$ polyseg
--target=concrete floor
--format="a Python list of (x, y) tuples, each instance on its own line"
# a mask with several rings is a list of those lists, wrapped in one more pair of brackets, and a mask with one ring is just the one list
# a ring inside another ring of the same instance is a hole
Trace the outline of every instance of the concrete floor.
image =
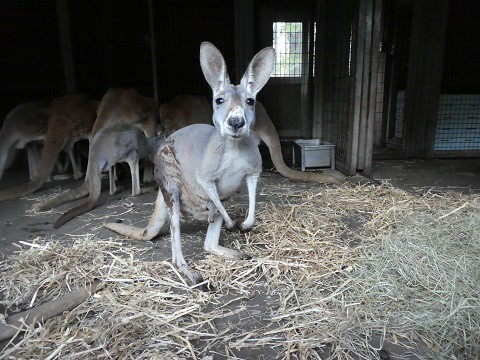
[[(107, 191), (103, 192), (97, 205), (91, 212), (71, 221), (58, 230), (52, 228), (53, 223), (61, 213), (72, 207), (72, 203), (65, 205), (52, 212), (46, 213), (29, 213), (31, 206), (36, 202), (35, 198), (46, 196), (55, 191), (80, 185), (82, 181), (63, 180), (49, 182), (33, 196), (11, 200), (0, 203), (0, 260), (8, 257), (16, 248), (13, 244), (22, 241), (30, 241), (37, 237), (66, 240), (81, 234), (89, 233), (101, 238), (108, 238), (115, 235), (100, 225), (106, 220), (113, 221), (120, 220), (139, 225), (145, 224), (151, 213), (156, 193), (151, 193), (136, 197), (129, 196), (130, 190), (125, 190), (114, 196), (109, 196)], [(367, 179), (361, 176), (352, 177), (348, 181), (379, 181), (388, 180), (395, 185), (408, 191), (424, 191), (424, 189), (433, 187), (480, 194), (480, 159), (454, 160), (374, 161), (372, 175)], [(149, 260), (169, 260), (171, 252), (168, 237), (160, 237), (159, 239), (144, 246), (150, 247)], [(0, 185), (0, 189), (27, 182), (26, 168), (17, 168), (7, 170)], [(203, 237), (207, 226), (198, 222), (190, 222), (182, 225), (182, 233)], [(262, 175), (259, 185), (258, 194), (270, 184), (285, 181), (279, 174), (267, 172)], [(202, 240), (197, 241), (187, 241), (183, 249), (187, 259), (197, 253), (202, 254)], [(254, 358), (275, 359), (276, 355), (253, 349), (251, 353), (245, 354), (245, 358)], [(257, 307), (266, 302), (261, 288), (249, 306)], [(323, 185), (302, 183), (290, 181), (292, 187), (308, 188)], [(245, 196), (238, 195), (234, 201), (246, 202)], [(259, 196), (258, 201), (269, 200)], [(167, 234), (168, 228), (161, 232)]]
[(409, 191), (415, 191), (424, 188), (429, 188), (434, 187), (453, 190), (466, 193), (480, 193), (480, 159), (447, 159), (443, 160), (435, 159), (433, 160), (386, 160), (373, 162), (371, 178), (379, 181), (388, 180), (396, 186)]

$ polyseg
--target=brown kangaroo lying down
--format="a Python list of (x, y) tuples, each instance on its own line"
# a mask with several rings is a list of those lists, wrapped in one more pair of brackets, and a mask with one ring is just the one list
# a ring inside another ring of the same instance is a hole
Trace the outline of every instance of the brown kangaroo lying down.
[(0, 181), (4, 171), (10, 165), (8, 161), (13, 159), (15, 149), (22, 149), (26, 147), (28, 157), (28, 161), (30, 176), (31, 180), (36, 172), (35, 153), (34, 147), (29, 145), (32, 141), (44, 140), (48, 127), (48, 121), (50, 104), (42, 102), (33, 102), (20, 105), (11, 110), (7, 115), (0, 131)]
[(14, 198), (30, 194), (39, 189), (48, 179), (61, 151), (64, 150), (70, 153), (72, 151), (74, 143), (79, 140), (88, 138), (96, 118), (96, 111), (98, 103), (81, 94), (71, 94), (55, 99), (52, 103), (51, 107), (48, 127), (42, 152), (38, 171), (33, 180), (26, 184), (0, 191), (0, 201)]
[[(139, 159), (150, 157), (151, 153), (164, 141), (164, 137), (154, 138), (147, 138), (143, 132), (136, 126), (128, 124), (114, 124), (100, 129), (91, 142), (88, 163), (88, 168), (87, 172), (88, 176), (80, 187), (59, 195), (50, 201), (39, 206), (38, 209), (42, 211), (48, 210), (66, 203), (83, 197), (88, 194), (89, 196), (87, 201), (63, 214), (54, 224), (54, 228), (58, 228), (73, 218), (78, 216), (91, 210), (98, 200), (101, 190), (101, 176), (102, 172), (111, 170), (112, 166), (119, 162), (127, 162), (130, 168), (132, 180), (132, 196), (140, 195), (139, 165)], [(113, 176), (111, 176), (109, 181), (113, 181)]]
[[(342, 183), (340, 179), (318, 172), (303, 172), (290, 169), (285, 163), (281, 151), (281, 143), (277, 132), (263, 105), (257, 101), (256, 104), (256, 120), (251, 130), (253, 135), (257, 142), (264, 141), (268, 147), (275, 168), (285, 177), (297, 180), (310, 181), (326, 183)], [(205, 107), (204, 104), (208, 103), (205, 97), (201, 96), (187, 95), (179, 95), (169, 103), (160, 105), (160, 120), (164, 127), (167, 134), (173, 133), (175, 131), (186, 126), (197, 123), (211, 123), (212, 115), (212, 111), (211, 107)]]
[(202, 43), (200, 51), (200, 60), (203, 73), (213, 92), (214, 102), (213, 126), (205, 124), (196, 124), (188, 126), (170, 135), (159, 149), (155, 157), (155, 177), (160, 189), (150, 221), (145, 229), (138, 228), (122, 224), (109, 223), (104, 226), (121, 234), (141, 240), (148, 240), (156, 236), (169, 217), (172, 246), (172, 261), (195, 285), (202, 281), (201, 275), (189, 269), (182, 253), (180, 234), (180, 213), (185, 212), (200, 220), (206, 220), (210, 222), (204, 244), (205, 250), (231, 258), (241, 258), (245, 255), (238, 251), (220, 246), (219, 237), (224, 219), (227, 229), (232, 229), (237, 225), (231, 219), (221, 202), (233, 195), (246, 178), (249, 197), (249, 208), (247, 218), (239, 227), (243, 230), (248, 230), (253, 226), (255, 218), (255, 208), (256, 186), (261, 170), (261, 158), (257, 143), (249, 132), (255, 121), (255, 101), (256, 95), (268, 80), (273, 69), (275, 54), (272, 47), (263, 49), (252, 59), (239, 85), (230, 84), (225, 62), (219, 50), (210, 43)]

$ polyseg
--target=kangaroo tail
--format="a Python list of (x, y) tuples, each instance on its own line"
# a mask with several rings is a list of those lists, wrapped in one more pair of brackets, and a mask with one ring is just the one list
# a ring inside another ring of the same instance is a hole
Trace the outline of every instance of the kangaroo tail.
[(0, 191), (0, 201), (11, 199), (27, 195), (32, 193), (39, 189), (48, 179), (59, 155), (65, 144), (66, 140), (65, 138), (58, 139), (51, 136), (45, 139), (44, 147), (42, 153), (38, 170), (34, 178), (26, 184)]
[(168, 217), (168, 213), (167, 208), (162, 195), (161, 191), (159, 191), (155, 204), (153, 212), (150, 219), (149, 223), (146, 228), (141, 228), (129, 225), (114, 223), (104, 223), (103, 226), (109, 229), (127, 237), (137, 240), (143, 240), (147, 241), (153, 239), (160, 231), (162, 227), (166, 221)]
[(70, 220), (91, 210), (95, 205), (100, 195), (101, 191), (101, 170), (102, 166), (95, 161), (95, 159), (90, 159), (89, 165), (89, 180), (84, 183), (88, 183), (88, 189), (89, 195), (87, 201), (81, 204), (76, 207), (71, 209), (58, 218), (53, 227), (57, 229)]
[(52, 199), (46, 202), (40, 203), (37, 207), (36, 205), (36, 210), (41, 211), (47, 211), (62, 205), (69, 202), (85, 197), (89, 194), (89, 183), (88, 179), (85, 179), (84, 183), (80, 186), (74, 189), (72, 189), (62, 194), (58, 195)]
[(257, 121), (255, 124), (256, 126), (258, 122), (258, 128), (255, 129), (260, 139), (264, 141), (268, 147), (274, 165), (277, 170), (283, 176), (291, 179), (324, 183), (329, 184), (338, 184), (343, 183), (341, 179), (321, 173), (310, 173), (293, 170), (288, 167), (285, 163), (281, 151), (281, 143), (277, 132), (270, 118), (261, 104), (257, 103), (256, 112)]

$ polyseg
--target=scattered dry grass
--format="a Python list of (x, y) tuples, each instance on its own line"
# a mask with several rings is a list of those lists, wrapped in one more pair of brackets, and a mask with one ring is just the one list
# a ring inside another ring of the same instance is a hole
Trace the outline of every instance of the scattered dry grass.
[[(24, 249), (4, 263), (1, 290), (4, 294), (4, 303), (11, 308), (33, 306), (57, 297), (73, 288), (100, 278), (105, 287), (87, 302), (66, 314), (27, 331), (25, 336), (7, 349), (2, 357), (39, 358), (82, 358), (86, 357), (139, 358), (208, 358), (220, 352), (227, 357), (254, 347), (268, 347), (285, 358), (312, 358), (365, 359), (378, 358), (385, 339), (404, 348), (417, 343), (421, 349), (411, 348), (418, 358), (476, 359), (480, 357), (480, 262), (480, 201), (478, 197), (449, 192), (426, 191), (421, 194), (410, 194), (389, 185), (357, 185), (327, 188), (307, 187), (293, 192), (287, 180), (264, 191), (270, 201), (258, 205), (256, 229), (247, 235), (229, 235), (229, 242), (254, 258), (248, 261), (232, 261), (209, 255), (193, 264), (218, 290), (214, 293), (205, 293), (189, 287), (169, 263), (142, 261), (148, 249), (136, 247), (128, 242), (80, 238), (70, 244), (42, 240)], [(259, 309), (247, 304), (262, 291), (270, 295)], [(237, 206), (232, 211), (238, 215), (244, 210)]]

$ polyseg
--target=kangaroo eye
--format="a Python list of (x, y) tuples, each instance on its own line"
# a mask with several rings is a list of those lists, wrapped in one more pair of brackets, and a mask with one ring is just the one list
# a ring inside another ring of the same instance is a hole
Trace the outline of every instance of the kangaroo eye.
[(246, 102), (249, 106), (253, 106), (255, 104), (255, 100), (252, 98), (247, 98)]
[(216, 99), (215, 100), (216, 104), (219, 105), (225, 102), (226, 101), (222, 98), (218, 98)]

